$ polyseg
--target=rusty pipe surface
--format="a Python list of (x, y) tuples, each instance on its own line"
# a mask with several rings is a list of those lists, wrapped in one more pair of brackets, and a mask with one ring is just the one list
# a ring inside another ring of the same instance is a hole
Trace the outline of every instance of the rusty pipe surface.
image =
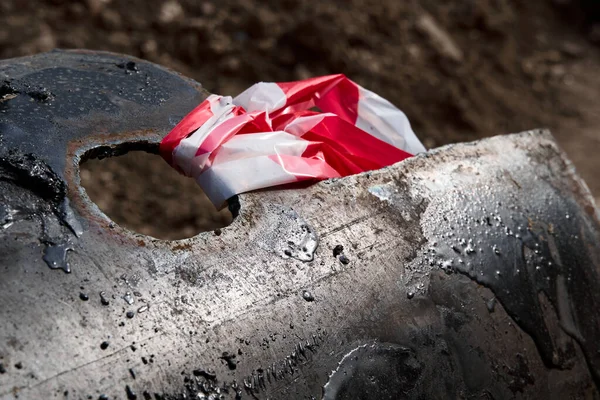
[[(219, 236), (209, 231), (185, 240), (165, 241), (133, 233), (115, 224), (90, 201), (80, 184), (79, 165), (82, 159), (120, 154), (133, 149), (155, 152), (160, 138), (206, 95), (197, 83), (151, 63), (124, 56), (98, 52), (58, 51), (0, 62), (0, 304), (0, 398), (136, 399), (225, 398), (423, 399), (440, 398), (538, 399), (599, 398), (600, 354), (599, 215), (589, 191), (547, 131), (533, 131), (439, 148), (381, 170), (318, 183), (304, 189), (282, 189), (245, 194), (229, 202), (237, 217)], [(82, 286), (89, 299), (79, 298)]]

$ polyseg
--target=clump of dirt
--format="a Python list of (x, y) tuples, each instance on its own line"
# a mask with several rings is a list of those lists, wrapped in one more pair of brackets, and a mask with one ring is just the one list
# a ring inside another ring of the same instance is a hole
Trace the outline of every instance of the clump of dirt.
[[(595, 105), (600, 89), (600, 60), (598, 48), (591, 44), (600, 28), (594, 27), (597, 2), (564, 0), (530, 2), (517, 0), (406, 1), (388, 0), (222, 0), (218, 1), (174, 0), (90, 0), (82, 1), (50, 0), (35, 2), (4, 0), (0, 5), (5, 21), (0, 28), (0, 58), (14, 57), (49, 50), (54, 47), (98, 49), (126, 53), (168, 66), (200, 81), (211, 92), (234, 95), (257, 81), (286, 81), (327, 74), (342, 73), (393, 102), (407, 114), (415, 131), (427, 147), (541, 127), (551, 128), (597, 196), (600, 192), (600, 180), (595, 174), (599, 161), (593, 151), (600, 143), (600, 116)], [(180, 236), (183, 229), (198, 230), (201, 223), (193, 215), (187, 219), (194, 229), (156, 222), (164, 216), (157, 210), (154, 215), (126, 213), (119, 222), (146, 233), (161, 224), (160, 232)], [(113, 163), (102, 168), (113, 172), (116, 193), (105, 190), (106, 183), (88, 186), (89, 194), (101, 204), (102, 197), (121, 196), (122, 202), (106, 202), (108, 208), (126, 207), (132, 196), (121, 193), (145, 182), (121, 182), (120, 163)], [(175, 207), (182, 202), (175, 197), (160, 199), (160, 209)], [(172, 172), (157, 168), (152, 172), (159, 175)], [(145, 169), (145, 165), (133, 164), (127, 167)], [(90, 166), (89, 170), (93, 175), (99, 167)]]

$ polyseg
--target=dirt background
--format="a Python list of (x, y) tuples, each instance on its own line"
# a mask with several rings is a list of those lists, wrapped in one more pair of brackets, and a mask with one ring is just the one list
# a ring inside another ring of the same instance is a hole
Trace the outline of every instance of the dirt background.
[[(454, 0), (327, 0), (227, 0), (211, 1), (189, 0), (45, 0), (3, 0), (0, 4), (0, 58), (10, 58), (60, 48), (90, 48), (125, 53), (163, 64), (198, 80), (211, 92), (233, 96), (257, 81), (284, 81), (340, 72), (393, 102), (407, 114), (415, 131), (428, 148), (539, 127), (550, 128), (596, 196), (600, 198), (600, 156), (600, 107), (597, 100), (600, 93), (600, 24), (600, 0)], [(162, 238), (179, 238), (229, 223), (230, 216), (213, 210), (192, 181), (179, 176), (154, 155), (131, 153), (125, 156), (101, 161), (90, 161), (82, 166), (83, 183), (92, 199), (115, 221), (139, 232)]]

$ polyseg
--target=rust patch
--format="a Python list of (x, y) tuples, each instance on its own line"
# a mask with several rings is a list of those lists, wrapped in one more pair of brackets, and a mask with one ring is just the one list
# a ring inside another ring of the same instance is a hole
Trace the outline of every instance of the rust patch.
[[(69, 142), (67, 146), (64, 178), (67, 184), (67, 197), (87, 221), (95, 223), (98, 230), (105, 231), (110, 234), (125, 237), (133, 243), (137, 240), (126, 230), (113, 223), (107, 216), (95, 207), (94, 203), (90, 200), (81, 184), (80, 173), (80, 163), (85, 159), (87, 154), (99, 148), (105, 148), (106, 151), (113, 152), (109, 155), (116, 155), (120, 152), (126, 153), (131, 150), (151, 150), (158, 147), (159, 133), (153, 129), (147, 129), (120, 133), (92, 135), (83, 139), (76, 139)], [(107, 225), (114, 229), (106, 229)], [(138, 239), (137, 244), (141, 245)]]
[(192, 247), (190, 243), (178, 243), (172, 247), (172, 250), (176, 251), (187, 250), (191, 250)]

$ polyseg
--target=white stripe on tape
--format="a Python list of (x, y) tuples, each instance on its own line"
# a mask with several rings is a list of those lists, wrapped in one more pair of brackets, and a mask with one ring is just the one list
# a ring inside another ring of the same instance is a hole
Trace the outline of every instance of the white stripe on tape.
[(275, 82), (261, 82), (252, 86), (234, 98), (234, 104), (243, 107), (247, 112), (260, 111), (264, 111), (268, 112), (280, 109), (287, 103), (287, 99), (286, 95), (280, 87)]
[(406, 115), (387, 100), (372, 92), (359, 86), (358, 118), (355, 125), (359, 128), (375, 137), (409, 153), (414, 154), (426, 151), (424, 147), (417, 138), (413, 131)]

